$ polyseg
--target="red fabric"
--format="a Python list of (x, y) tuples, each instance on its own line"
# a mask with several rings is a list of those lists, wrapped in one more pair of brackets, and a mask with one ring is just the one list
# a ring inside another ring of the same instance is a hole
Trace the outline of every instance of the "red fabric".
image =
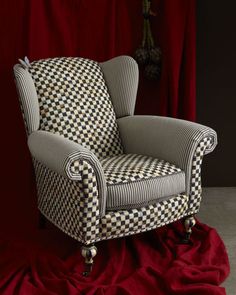
[(223, 243), (214, 229), (210, 228), (205, 225), (198, 223), (194, 229), (192, 237), (193, 245), (184, 245), (178, 244), (179, 234), (183, 229), (179, 222), (166, 227), (150, 232), (135, 236), (98, 243), (98, 254), (95, 258), (95, 265), (91, 277), (87, 278), (82, 277), (83, 263), (77, 243), (59, 232), (44, 231), (35, 233), (36, 240), (15, 242), (13, 247), (11, 242), (1, 243), (0, 278), (0, 295), (7, 295), (17, 294), (22, 295), (30, 294), (37, 295), (77, 295), (81, 294), (92, 295), (148, 295), (152, 294), (165, 295), (171, 294), (192, 295), (226, 295), (224, 287), (218, 287), (228, 274), (229, 270), (229, 264)]

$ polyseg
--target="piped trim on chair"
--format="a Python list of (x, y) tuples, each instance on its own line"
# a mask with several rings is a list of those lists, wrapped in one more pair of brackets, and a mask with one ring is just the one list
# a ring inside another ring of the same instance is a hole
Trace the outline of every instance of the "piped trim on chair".
[[(28, 145), (32, 155), (35, 159), (45, 167), (45, 174), (47, 170), (46, 167), (51, 171), (53, 171), (74, 182), (81, 183), (84, 187), (86, 189), (92, 190), (94, 194), (99, 194), (99, 213), (101, 217), (105, 213), (106, 195), (106, 185), (105, 178), (103, 174), (103, 170), (99, 161), (93, 153), (84, 147), (65, 138), (59, 135), (44, 131), (36, 131), (31, 134), (28, 139)], [(80, 164), (80, 171), (75, 171), (74, 162), (77, 166), (78, 160)], [(54, 190), (53, 183), (52, 184), (52, 190)], [(54, 189), (58, 189), (58, 186)]]
[(89, 172), (89, 166), (91, 166), (93, 172), (94, 170), (97, 182), (99, 195), (100, 211), (101, 216), (105, 213), (106, 202), (107, 188), (104, 175), (103, 173), (103, 169), (100, 163), (94, 155), (90, 152), (88, 153), (84, 150), (83, 152), (79, 151), (76, 151), (68, 155), (63, 165), (65, 172), (69, 179), (83, 181), (88, 183), (89, 186), (89, 181), (92, 177)]
[(194, 155), (192, 161), (191, 169), (190, 190), (189, 197), (190, 195), (189, 202), (189, 214), (193, 211), (197, 210), (198, 211), (200, 207), (202, 191), (201, 180), (201, 167), (203, 158), (205, 154), (210, 152), (211, 150), (215, 148), (216, 144), (217, 144), (215, 136), (207, 136), (202, 139), (199, 143), (195, 150)]

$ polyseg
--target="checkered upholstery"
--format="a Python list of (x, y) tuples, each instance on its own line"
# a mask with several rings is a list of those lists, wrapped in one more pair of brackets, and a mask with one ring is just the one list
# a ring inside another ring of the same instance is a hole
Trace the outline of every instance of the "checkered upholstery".
[(202, 193), (201, 180), (201, 168), (203, 157), (205, 153), (206, 149), (210, 149), (213, 144), (214, 144), (213, 141), (212, 137), (206, 137), (201, 141), (197, 147), (193, 158), (191, 176), (190, 194), (188, 210), (189, 210), (189, 214), (198, 212), (200, 207)]
[(204, 138), (199, 144), (195, 152), (193, 161), (191, 183), (195, 184), (190, 196), (183, 194), (175, 195), (146, 206), (135, 209), (123, 210), (107, 211), (105, 215), (100, 218), (99, 205), (99, 197), (96, 179), (91, 167), (85, 162), (84, 175), (80, 181), (73, 181), (66, 178), (49, 169), (34, 159), (34, 164), (36, 175), (38, 194), (38, 206), (41, 212), (54, 224), (67, 234), (85, 244), (89, 244), (97, 241), (125, 236), (153, 229), (175, 221), (187, 215), (197, 213), (201, 202), (200, 172), (200, 167), (203, 155), (205, 150), (211, 147), (212, 143), (212, 138)]
[[(118, 79), (108, 77), (109, 73), (116, 73), (114, 66), (118, 60), (101, 64), (82, 58), (52, 58), (14, 66), (16, 81), (22, 103), (22, 110), (25, 115), (30, 147), (35, 170), (38, 194), (38, 206), (41, 212), (53, 223), (68, 235), (87, 245), (102, 240), (125, 236), (153, 229), (198, 212), (201, 200), (201, 166), (203, 155), (213, 150), (216, 144), (216, 133), (195, 123), (188, 123), (166, 118), (167, 124), (171, 130), (169, 138), (175, 137), (175, 147), (170, 146), (168, 139), (164, 149), (167, 153), (163, 160), (135, 154), (124, 154), (121, 143), (115, 115), (102, 70), (105, 74), (106, 81), (113, 94), (112, 98), (120, 117), (126, 114), (133, 114), (134, 103), (125, 99), (130, 95), (135, 98), (138, 75), (134, 64), (126, 58), (124, 63), (119, 68)], [(150, 131), (151, 139), (166, 137), (165, 131), (159, 133), (155, 128)], [(129, 92), (124, 89), (130, 86), (125, 77), (133, 77), (134, 87)], [(131, 207), (118, 207), (117, 200), (123, 202), (126, 197), (126, 205), (131, 203)], [(55, 139), (42, 133), (54, 133), (64, 140)], [(150, 148), (158, 151), (158, 144), (162, 145), (162, 140)], [(44, 137), (44, 151), (36, 143), (42, 142)], [(137, 144), (137, 139), (132, 137), (132, 143)], [(190, 183), (190, 190), (185, 191), (185, 187)], [(185, 135), (182, 138), (175, 135), (181, 133)], [(125, 68), (133, 65), (131, 71)], [(145, 124), (154, 120), (149, 118)], [(178, 147), (177, 157), (174, 156)], [(188, 159), (186, 154), (192, 154)], [(114, 95), (117, 90), (120, 94)], [(75, 148), (72, 142), (77, 143)], [(122, 63), (121, 57), (118, 64)], [(63, 142), (68, 139), (68, 143)]]
[(188, 196), (182, 194), (173, 197), (142, 208), (136, 209), (110, 212), (104, 216), (101, 220), (100, 229), (100, 239), (107, 239), (120, 237), (134, 234), (153, 229), (175, 221), (183, 217), (186, 213), (188, 206)]
[(33, 162), (35, 167), (38, 195), (38, 207), (43, 214), (53, 223), (63, 231), (74, 238), (85, 243), (90, 243), (90, 241), (95, 240), (99, 233), (99, 199), (96, 178), (91, 167), (88, 163), (84, 162), (84, 175), (80, 181), (73, 181), (68, 179), (49, 169), (35, 159)]
[(106, 179), (108, 185), (121, 184), (148, 179), (158, 177), (170, 175), (181, 172), (181, 169), (170, 163), (163, 160), (156, 159), (148, 156), (133, 154), (124, 154), (120, 155), (102, 159), (101, 161)]
[(185, 173), (178, 167), (166, 161), (147, 156), (134, 154), (123, 154), (103, 159), (101, 161), (107, 185), (107, 197), (106, 206), (107, 210), (129, 209), (142, 207), (156, 202), (165, 197), (185, 192)]
[[(38, 206), (41, 212), (53, 223), (68, 235), (85, 244), (90, 244), (102, 240), (120, 237), (134, 234), (153, 229), (166, 224), (176, 221), (185, 215), (188, 205), (188, 196), (184, 195), (178, 195), (151, 205), (137, 209), (108, 212), (101, 218), (99, 218), (99, 197), (93, 189), (84, 190), (86, 186), (86, 180), (81, 182), (76, 182), (67, 179), (49, 169), (34, 159), (34, 165), (36, 173), (38, 196)], [(95, 177), (91, 181), (96, 182)]]
[(40, 112), (40, 129), (59, 134), (90, 149), (99, 158), (110, 156), (122, 153), (122, 149), (115, 115), (110, 98), (101, 69), (98, 63), (87, 59), (79, 58), (54, 58), (36, 61), (31, 63), (28, 69), (33, 79), (38, 96)]

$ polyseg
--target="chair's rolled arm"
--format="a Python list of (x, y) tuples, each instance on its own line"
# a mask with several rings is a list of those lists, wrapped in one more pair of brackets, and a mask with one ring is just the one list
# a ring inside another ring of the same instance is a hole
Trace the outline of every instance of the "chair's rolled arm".
[(79, 181), (86, 177), (88, 179), (88, 169), (83, 167), (91, 167), (96, 177), (99, 192), (99, 196), (101, 204), (101, 208), (105, 207), (106, 193), (106, 183), (105, 178), (102, 167), (98, 159), (91, 151), (77, 143), (71, 141), (67, 139), (62, 136), (45, 131), (35, 131), (29, 136), (28, 141), (28, 145), (32, 156), (38, 161), (51, 170), (71, 180)]
[(153, 116), (131, 116), (118, 119), (118, 124), (124, 149), (126, 153), (132, 153), (143, 154), (166, 160), (180, 167), (186, 174), (186, 179), (187, 193), (189, 191), (192, 163), (194, 153), (197, 147), (202, 140), (207, 137), (212, 139), (210, 144), (205, 148), (205, 154), (213, 151), (217, 143), (217, 136), (215, 131), (208, 127), (195, 123), (183, 120), (165, 117)]
[(99, 161), (95, 155), (91, 151), (77, 143), (71, 141), (67, 139), (62, 136), (45, 131), (35, 131), (29, 136), (28, 141), (28, 145), (31, 153), (33, 157), (46, 166), (50, 169), (72, 180), (80, 180), (81, 178), (82, 168), (81, 161), (85, 161), (89, 163), (93, 168), (96, 174), (103, 174), (103, 170), (101, 165)]

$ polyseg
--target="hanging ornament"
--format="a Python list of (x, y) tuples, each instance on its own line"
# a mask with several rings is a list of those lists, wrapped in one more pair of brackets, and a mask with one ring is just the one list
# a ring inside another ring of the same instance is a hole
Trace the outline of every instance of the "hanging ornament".
[(150, 63), (146, 65), (144, 71), (145, 77), (149, 78), (150, 80), (154, 80), (159, 78), (160, 77), (161, 69), (159, 65), (158, 64)]
[(147, 78), (152, 79), (157, 79), (160, 77), (161, 69), (161, 57), (162, 55), (160, 47), (155, 46), (153, 36), (151, 31), (150, 18), (154, 14), (151, 9), (151, 0), (143, 0), (143, 15), (144, 19), (143, 24), (143, 34), (142, 45), (136, 50), (134, 54), (134, 58), (140, 66), (144, 66), (144, 73)]

